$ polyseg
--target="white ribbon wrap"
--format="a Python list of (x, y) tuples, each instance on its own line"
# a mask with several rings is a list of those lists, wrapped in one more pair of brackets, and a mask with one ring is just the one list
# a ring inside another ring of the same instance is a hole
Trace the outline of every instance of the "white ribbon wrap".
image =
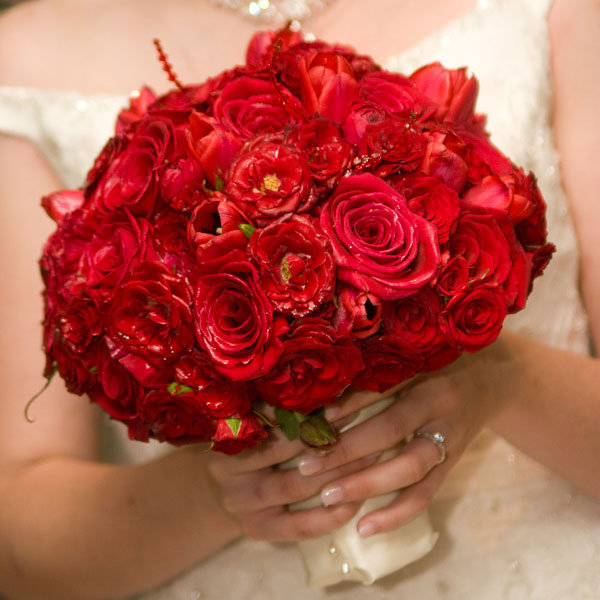
[[(389, 504), (398, 492), (393, 492), (366, 500), (358, 512), (348, 523), (336, 530), (323, 536), (298, 542), (307, 572), (308, 585), (315, 587), (324, 587), (344, 581), (357, 581), (367, 585), (417, 560), (430, 552), (439, 537), (433, 529), (426, 511), (404, 525), (392, 531), (363, 538), (358, 534), (357, 523), (364, 515)], [(363, 409), (352, 423), (344, 428), (342, 432), (361, 423), (384, 410), (392, 403), (393, 398), (386, 398)], [(322, 504), (319, 495), (295, 504), (289, 507), (293, 510), (312, 508)], [(391, 450), (381, 456), (380, 461), (384, 461), (397, 454), (398, 450)], [(297, 458), (282, 465), (283, 469), (297, 467)]]

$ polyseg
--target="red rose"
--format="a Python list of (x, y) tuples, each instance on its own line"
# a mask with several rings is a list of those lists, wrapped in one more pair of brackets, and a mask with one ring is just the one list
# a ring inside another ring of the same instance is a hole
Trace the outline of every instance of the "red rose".
[(392, 187), (370, 173), (344, 178), (322, 210), (321, 223), (323, 229), (330, 239), (338, 266), (338, 279), (347, 282), (360, 289), (376, 295), (385, 300), (399, 299), (411, 295), (435, 276), (440, 262), (440, 256), (435, 227), (409, 210), (404, 199)]
[[(196, 351), (190, 354), (182, 355), (174, 364), (175, 381), (190, 388), (197, 402), (201, 404), (208, 415), (218, 418), (231, 416), (237, 414), (245, 414), (251, 410), (251, 404), (246, 385), (234, 382), (220, 375), (215, 369), (208, 356), (200, 352)], [(177, 391), (177, 385), (173, 389)]]
[(268, 436), (263, 424), (255, 415), (248, 414), (240, 418), (219, 419), (213, 439), (212, 449), (229, 455), (233, 455), (238, 453), (245, 449), (249, 449), (255, 446)]
[[(270, 81), (245, 76), (241, 76), (226, 84), (214, 104), (214, 116), (220, 125), (240, 138), (246, 140), (258, 134), (280, 132), (287, 123), (294, 120), (284, 106), (283, 100)], [(298, 100), (281, 84), (278, 89), (287, 103), (291, 106), (298, 106)]]
[(187, 229), (189, 222), (187, 216), (180, 213), (168, 210), (164, 210), (155, 216), (152, 239), (162, 263), (168, 267), (171, 272), (187, 276), (192, 282), (195, 276), (196, 267), (195, 252), (187, 237)]
[(63, 300), (58, 307), (57, 332), (66, 346), (74, 353), (82, 354), (87, 352), (94, 339), (102, 333), (102, 322), (98, 304), (94, 299), (84, 295), (70, 297), (64, 289), (61, 295)]
[(360, 352), (348, 336), (338, 337), (332, 326), (325, 320), (313, 318), (307, 318), (295, 322), (285, 340), (283, 346), (283, 354), (274, 369), (255, 383), (260, 397), (268, 403), (289, 410), (299, 411), (305, 414), (334, 401), (351, 382), (353, 378), (363, 367)]
[(459, 219), (456, 230), (450, 241), (450, 257), (462, 256), (465, 258), (469, 272), (470, 283), (483, 282), (502, 284), (506, 279), (511, 269), (511, 248), (503, 232), (495, 218), (492, 215), (464, 212)]
[(346, 140), (358, 147), (361, 143), (368, 126), (374, 126), (385, 121), (387, 117), (386, 113), (379, 105), (366, 102), (354, 104), (346, 118), (343, 125), (343, 133)]
[(488, 285), (483, 284), (467, 290), (451, 299), (440, 316), (440, 326), (450, 344), (469, 352), (475, 352), (496, 340), (501, 330), (503, 322), (507, 314), (504, 292), (500, 286)]
[(153, 363), (160, 364), (172, 360), (192, 347), (194, 339), (191, 308), (192, 290), (186, 279), (172, 273), (166, 266), (158, 262), (145, 262), (140, 264), (118, 289), (111, 302), (106, 319), (108, 331), (113, 341), (120, 347)]
[(96, 357), (98, 342), (97, 342), (83, 354), (74, 353), (57, 335), (47, 356), (46, 367), (44, 373), (44, 377), (50, 377), (52, 370), (52, 366), (55, 365), (69, 392), (80, 395), (89, 391), (96, 382), (96, 378), (97, 358)]
[[(198, 281), (194, 307), (197, 340), (212, 358), (216, 369), (234, 381), (254, 379), (270, 371), (278, 360), (283, 350), (280, 337), (288, 329), (284, 318), (273, 318), (273, 307), (260, 286), (258, 273), (253, 265), (246, 261), (232, 262), (226, 255), (210, 263), (214, 272), (201, 276)], [(233, 256), (240, 255), (241, 251), (234, 251)]]
[(98, 227), (93, 237), (83, 253), (80, 262), (79, 267), (87, 285), (91, 287), (102, 286), (107, 288), (106, 293), (111, 296), (128, 273), (130, 273), (141, 261), (157, 259), (157, 255), (149, 238), (151, 226), (146, 219), (134, 219), (131, 215), (118, 212), (108, 214)]
[(108, 140), (95, 161), (93, 166), (88, 173), (84, 185), (84, 190), (86, 199), (90, 197), (96, 186), (106, 171), (115, 159), (124, 150), (128, 143), (128, 139), (123, 135), (117, 135)]
[(136, 439), (143, 439), (148, 436), (164, 441), (179, 445), (195, 442), (203, 442), (210, 441), (215, 431), (214, 420), (206, 414), (202, 405), (192, 393), (171, 393), (165, 389), (150, 391), (138, 401), (138, 419), (144, 425), (141, 432), (135, 428), (130, 428), (130, 435), (134, 435)]
[(119, 113), (116, 126), (117, 134), (120, 135), (125, 133), (129, 130), (130, 126), (141, 120), (147, 113), (150, 106), (156, 101), (157, 97), (153, 91), (148, 86), (143, 86), (138, 93), (131, 94), (129, 108), (123, 110)]
[(350, 165), (352, 154), (352, 147), (340, 137), (338, 127), (330, 121), (318, 119), (301, 125), (288, 136), (288, 140), (298, 148), (307, 158), (311, 174), (319, 191), (329, 190), (334, 188)]
[(165, 119), (153, 119), (141, 123), (137, 128), (133, 138), (127, 147), (110, 165), (100, 181), (92, 197), (98, 211), (104, 214), (120, 208), (127, 208), (135, 216), (150, 216), (155, 209), (157, 201), (158, 175), (165, 160), (172, 150), (174, 139), (174, 132), (171, 122)]
[(269, 58), (269, 53), (272, 49), (274, 43), (279, 41), (279, 52), (283, 51), (292, 46), (302, 41), (302, 35), (298, 32), (293, 32), (290, 28), (286, 28), (278, 31), (260, 31), (255, 33), (252, 37), (248, 45), (246, 53), (246, 64), (251, 67), (259, 66), (262, 62)]
[(426, 137), (406, 120), (400, 119), (393, 119), (367, 127), (362, 141), (361, 150), (362, 155), (381, 157), (381, 162), (374, 170), (375, 174), (381, 177), (386, 177), (391, 173), (399, 171), (406, 172), (411, 172), (419, 167), (423, 159), (427, 145)]
[(426, 175), (430, 175), (439, 179), (447, 186), (460, 194), (466, 186), (469, 169), (464, 159), (466, 148), (462, 141), (446, 132), (431, 132), (429, 136), (429, 140), (422, 166), (422, 170)]
[(263, 229), (256, 229), (250, 239), (249, 250), (251, 257), (258, 263), (260, 270), (260, 285), (277, 311), (297, 317), (304, 316), (312, 312), (321, 304), (331, 298), (335, 284), (335, 264), (330, 246), (317, 221), (305, 215), (295, 215), (290, 218), (277, 221)]
[(382, 316), (382, 303), (378, 297), (350, 286), (342, 285), (338, 287), (336, 294), (337, 302), (337, 309), (333, 320), (334, 326), (338, 334), (350, 335), (357, 339), (364, 339), (376, 333), (380, 327)]
[(450, 235), (454, 232), (460, 209), (459, 198), (456, 192), (436, 178), (418, 175), (404, 177), (396, 183), (395, 187), (407, 200), (408, 206), (412, 212), (422, 217), (436, 226), (439, 244), (445, 244), (449, 239)]
[(130, 372), (117, 361), (112, 359), (107, 348), (103, 347), (98, 356), (97, 372), (98, 384), (89, 391), (92, 400), (97, 403), (112, 417), (119, 420), (126, 420), (137, 417), (137, 402), (144, 394), (143, 388)]
[(41, 202), (44, 209), (48, 215), (52, 219), (57, 223), (62, 222), (69, 214), (82, 207), (84, 203), (84, 193), (80, 190), (62, 190), (53, 193), (42, 198)]
[(442, 267), (436, 279), (435, 286), (440, 295), (449, 298), (461, 292), (469, 282), (469, 266), (464, 256), (460, 255), (448, 260)]
[(364, 363), (364, 370), (353, 380), (353, 388), (384, 392), (391, 387), (413, 376), (421, 370), (423, 365), (422, 360), (412, 347), (393, 335), (385, 335), (369, 338), (361, 343), (361, 350)]
[(546, 205), (538, 187), (534, 176), (530, 173), (525, 182), (525, 194), (528, 202), (532, 204), (533, 209), (529, 215), (521, 222), (516, 226), (515, 230), (518, 238), (522, 244), (526, 249), (534, 249), (545, 245), (547, 236), (546, 219)]
[(193, 210), (206, 196), (203, 186), (204, 184), (204, 173), (196, 160), (186, 157), (181, 157), (165, 167), (160, 176), (160, 192), (163, 199), (174, 209), (178, 211), (185, 212)]
[(252, 145), (248, 151), (240, 155), (232, 165), (228, 174), (227, 194), (256, 224), (263, 225), (274, 219), (293, 212), (308, 212), (318, 199), (313, 185), (309, 167), (305, 159), (299, 151), (289, 146), (269, 141), (265, 141)]
[(436, 106), (435, 117), (438, 121), (450, 122), (460, 124), (470, 119), (473, 115), (474, 107), (478, 92), (478, 81), (473, 77), (468, 77), (466, 68), (452, 70), (446, 69), (438, 62), (420, 68), (410, 76), (410, 80), (414, 82), (417, 88)]
[(438, 325), (438, 317), (444, 306), (440, 297), (428, 287), (424, 287), (418, 293), (400, 301), (384, 303), (383, 318), (385, 332), (403, 340), (422, 355), (429, 349), (444, 342), (444, 337)]
[(351, 105), (357, 94), (357, 83), (351, 66), (341, 55), (334, 52), (318, 52), (310, 57), (301, 57), (299, 62), (300, 70), (300, 81), (302, 92), (302, 101), (309, 116), (317, 115), (340, 124), (343, 121)]
[(359, 96), (364, 100), (376, 104), (392, 115), (409, 119), (414, 114), (423, 119), (434, 113), (430, 101), (420, 92), (412, 81), (403, 75), (383, 71), (368, 74), (359, 82)]
[(217, 178), (223, 179), (225, 173), (241, 147), (241, 141), (233, 134), (218, 126), (215, 119), (194, 111), (189, 118), (190, 128), (187, 132), (187, 138), (189, 149), (198, 162), (206, 176), (208, 182), (211, 187), (217, 189)]

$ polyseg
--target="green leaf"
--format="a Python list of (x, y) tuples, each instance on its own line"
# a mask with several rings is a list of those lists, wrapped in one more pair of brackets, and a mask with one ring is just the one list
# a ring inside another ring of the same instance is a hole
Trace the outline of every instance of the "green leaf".
[(308, 418), (301, 413), (293, 411), (288, 411), (275, 406), (275, 416), (277, 423), (286, 436), (290, 440), (294, 440), (298, 438), (300, 433), (300, 423)]
[(243, 223), (238, 226), (239, 228), (244, 234), (247, 238), (248, 239), (250, 239), (252, 235), (256, 228), (256, 227), (252, 225), (247, 223)]
[(230, 428), (235, 438), (237, 438), (238, 435), (241, 428), (242, 420), (238, 418), (229, 418), (225, 419), (227, 424)]
[(172, 395), (178, 395), (193, 392), (193, 388), (174, 381), (167, 386), (167, 391)]
[(97, 374), (98, 370), (97, 366), (92, 366), (89, 370), (89, 372), (93, 374)]
[(219, 192), (222, 192), (225, 188), (224, 179), (219, 175), (215, 175), (215, 190)]

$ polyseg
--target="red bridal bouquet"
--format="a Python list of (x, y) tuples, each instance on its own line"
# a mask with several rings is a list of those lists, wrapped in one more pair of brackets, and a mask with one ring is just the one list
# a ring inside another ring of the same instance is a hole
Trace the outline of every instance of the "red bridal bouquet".
[(265, 438), (265, 423), (257, 409), (259, 401), (278, 407), (278, 420), (311, 413), (334, 401), (348, 387), (382, 391), (418, 373), (440, 369), (465, 352), (475, 352), (497, 339), (506, 315), (523, 308), (534, 281), (548, 262), (554, 247), (546, 242), (544, 203), (532, 174), (527, 175), (490, 143), (482, 116), (474, 113), (478, 82), (463, 69), (449, 71), (438, 64), (424, 66), (409, 77), (384, 71), (372, 60), (345, 47), (303, 42), (297, 32), (259, 33), (250, 42), (246, 63), (198, 85), (182, 86), (162, 55), (163, 65), (178, 88), (160, 97), (145, 88), (118, 117), (115, 133), (98, 156), (81, 189), (56, 192), (43, 199), (43, 205), (58, 227), (45, 246), (40, 266), (45, 284), (44, 348), (47, 356), (46, 377), (57, 369), (72, 393), (86, 394), (112, 417), (126, 424), (131, 438), (182, 443), (211, 440), (214, 449), (233, 454)]

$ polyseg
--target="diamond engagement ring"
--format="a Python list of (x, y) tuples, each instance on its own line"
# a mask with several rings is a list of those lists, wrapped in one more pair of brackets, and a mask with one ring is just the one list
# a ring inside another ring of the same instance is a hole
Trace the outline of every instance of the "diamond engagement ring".
[(414, 433), (414, 438), (420, 438), (425, 439), (433, 443), (436, 447), (439, 453), (439, 458), (437, 464), (441, 464), (445, 461), (446, 457), (445, 436), (439, 432), (418, 431)]

